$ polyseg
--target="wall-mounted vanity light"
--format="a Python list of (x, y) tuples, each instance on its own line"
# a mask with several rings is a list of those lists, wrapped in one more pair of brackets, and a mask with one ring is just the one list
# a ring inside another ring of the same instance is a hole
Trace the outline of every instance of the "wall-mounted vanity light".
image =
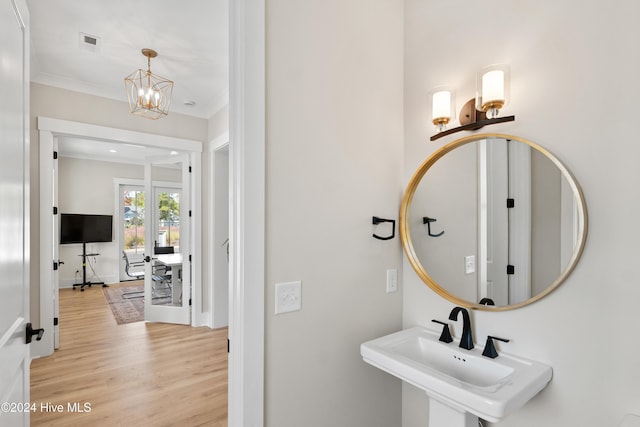
[[(476, 98), (468, 101), (461, 110), (459, 121), (461, 126), (447, 130), (446, 126), (454, 117), (455, 104), (452, 89), (436, 89), (431, 93), (432, 109), (432, 120), (439, 133), (429, 138), (432, 141), (453, 133), (465, 130), (477, 130), (487, 125), (511, 121), (515, 121), (515, 116), (498, 117), (500, 109), (508, 103), (510, 88), (510, 70), (508, 65), (499, 64), (483, 68), (477, 75), (476, 84)], [(448, 108), (449, 114), (446, 114)]]

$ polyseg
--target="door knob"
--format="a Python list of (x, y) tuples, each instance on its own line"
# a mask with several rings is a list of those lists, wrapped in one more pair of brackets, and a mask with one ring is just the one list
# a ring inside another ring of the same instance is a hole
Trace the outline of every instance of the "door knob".
[(28, 344), (32, 342), (32, 338), (35, 334), (37, 342), (41, 340), (44, 333), (44, 329), (43, 328), (37, 329), (33, 329), (32, 324), (33, 323), (27, 323), (26, 326), (26, 343)]

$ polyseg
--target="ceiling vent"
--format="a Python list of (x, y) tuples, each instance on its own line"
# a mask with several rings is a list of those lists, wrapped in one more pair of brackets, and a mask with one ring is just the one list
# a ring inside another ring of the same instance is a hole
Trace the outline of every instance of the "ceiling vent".
[(100, 37), (95, 36), (80, 32), (79, 35), (79, 45), (81, 49), (86, 50), (97, 53), (100, 49), (101, 40)]

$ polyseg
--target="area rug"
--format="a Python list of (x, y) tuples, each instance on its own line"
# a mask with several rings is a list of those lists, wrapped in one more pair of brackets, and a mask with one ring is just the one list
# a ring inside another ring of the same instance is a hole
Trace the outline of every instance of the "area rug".
[(144, 320), (144, 288), (143, 284), (129, 286), (115, 286), (103, 288), (104, 295), (110, 307), (116, 321), (118, 325), (142, 321)]

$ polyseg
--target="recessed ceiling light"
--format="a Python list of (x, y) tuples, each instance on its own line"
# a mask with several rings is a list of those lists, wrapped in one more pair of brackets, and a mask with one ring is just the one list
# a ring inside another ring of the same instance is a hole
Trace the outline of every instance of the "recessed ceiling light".
[(110, 149), (109, 152), (112, 153), (117, 153), (117, 150), (113, 149)]
[(178, 152), (174, 150), (175, 151), (171, 151), (170, 154), (171, 155), (176, 155), (180, 154)]
[(184, 100), (184, 102), (183, 102), (185, 106), (189, 106), (192, 107), (196, 105), (196, 101), (194, 100)]

